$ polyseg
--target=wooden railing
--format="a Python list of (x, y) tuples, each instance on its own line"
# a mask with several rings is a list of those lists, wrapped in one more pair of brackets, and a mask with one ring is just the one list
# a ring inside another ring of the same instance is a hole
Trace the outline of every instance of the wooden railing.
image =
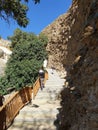
[(24, 88), (18, 92), (15, 92), (5, 103), (0, 109), (0, 130), (6, 130), (6, 129), (11, 123), (20, 110), (26, 103), (30, 102), (30, 101), (32, 98), (32, 89), (29, 87), (25, 87), (27, 88)]
[[(14, 93), (4, 104), (1, 108), (0, 106), (0, 130), (6, 130), (11, 124), (11, 123), (19, 112), (22, 107), (23, 107), (32, 100), (32, 91), (33, 93), (33, 100), (37, 94), (40, 87), (39, 78), (38, 78), (33, 86), (34, 87), (26, 87), (19, 91)], [(48, 78), (48, 74), (46, 71), (45, 76), (45, 82)]]

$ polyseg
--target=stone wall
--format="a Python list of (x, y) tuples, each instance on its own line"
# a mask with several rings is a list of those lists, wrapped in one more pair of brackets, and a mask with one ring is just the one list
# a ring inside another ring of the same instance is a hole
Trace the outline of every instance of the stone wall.
[(98, 1), (96, 0), (74, 0), (71, 7), (67, 13), (68, 14), (64, 14), (57, 19), (53, 23), (43, 30), (43, 33), (47, 34), (49, 41), (47, 48), (47, 49), (49, 53), (49, 65), (50, 67), (53, 63), (54, 65), (58, 70), (67, 72), (65, 85), (65, 89), (61, 92), (61, 97), (62, 99), (61, 104), (62, 108), (59, 111), (58, 117), (59, 125), (59, 130), (98, 130)]

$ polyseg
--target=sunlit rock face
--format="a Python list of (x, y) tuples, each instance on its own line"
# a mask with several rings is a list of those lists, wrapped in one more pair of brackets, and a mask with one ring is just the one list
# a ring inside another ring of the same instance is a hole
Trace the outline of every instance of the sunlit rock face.
[(4, 74), (6, 66), (6, 64), (9, 58), (12, 53), (12, 51), (8, 48), (10, 48), (11, 42), (7, 40), (1, 39), (0, 40), (0, 76), (1, 78)]
[(52, 67), (53, 66), (56, 70), (61, 71), (61, 73), (64, 77), (65, 73), (65, 69), (62, 63), (62, 62), (66, 60), (65, 59), (67, 52), (67, 43), (69, 38), (72, 38), (69, 35), (70, 26), (67, 23), (67, 22), (69, 18), (69, 13), (65, 14), (64, 14), (59, 17), (51, 24), (45, 28), (42, 32), (43, 33), (47, 36), (48, 36), (49, 41), (47, 46), (46, 48), (49, 54), (48, 61), (48, 67)]
[(4, 52), (1, 48), (0, 50), (0, 58), (2, 58), (4, 54)]
[(58, 117), (59, 126), (59, 130), (98, 130), (98, 0), (74, 0), (71, 7), (67, 13), (62, 15), (51, 24), (42, 31), (44, 33), (48, 36), (49, 40), (48, 47), (47, 45), (47, 50), (49, 53), (49, 66), (55, 66), (55, 68), (63, 72), (66, 70), (67, 72), (65, 85), (65, 89), (61, 92), (61, 97), (62, 99), (61, 104), (62, 108), (60, 109)]

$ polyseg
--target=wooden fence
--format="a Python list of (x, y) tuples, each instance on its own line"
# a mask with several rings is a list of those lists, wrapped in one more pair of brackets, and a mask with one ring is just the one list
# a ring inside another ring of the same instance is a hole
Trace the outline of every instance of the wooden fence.
[[(33, 93), (33, 100), (37, 94), (38, 91), (40, 87), (39, 78), (38, 78), (33, 86), (34, 87), (26, 87), (19, 91), (14, 93), (4, 104), (1, 108), (0, 106), (0, 130), (5, 130), (9, 127), (16, 116), (19, 112), (22, 107), (23, 107), (32, 100), (32, 91)], [(48, 78), (48, 74), (46, 71), (45, 76), (45, 82)]]

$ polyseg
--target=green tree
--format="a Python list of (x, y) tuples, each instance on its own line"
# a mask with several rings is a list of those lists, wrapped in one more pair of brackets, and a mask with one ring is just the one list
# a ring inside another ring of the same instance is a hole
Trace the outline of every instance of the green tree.
[(37, 78), (39, 69), (42, 65), (44, 59), (47, 58), (47, 53), (45, 49), (44, 43), (35, 35), (32, 33), (28, 33), (17, 30), (19, 31), (19, 33), (21, 32), (21, 37), (19, 34), (19, 39), (16, 35), (12, 36), (12, 39), (16, 39), (16, 41), (19, 41), (15, 46), (13, 49), (13, 52), (10, 59), (9, 60), (7, 64), (7, 67), (5, 71), (5, 76), (0, 79), (0, 90), (2, 94), (7, 93), (7, 89), (15, 86), (16, 90), (23, 88), (22, 87), (28, 86), (33, 84)]
[(14, 32), (13, 36), (9, 36), (8, 39), (9, 40), (10, 40), (12, 44), (11, 45), (11, 49), (13, 49), (17, 43), (18, 43), (22, 44), (20, 43), (24, 42), (24, 40), (29, 41), (31, 41), (37, 38), (38, 37), (34, 34), (32, 33), (28, 33), (21, 31), (18, 27)]
[(39, 40), (43, 43), (45, 47), (47, 46), (48, 38), (48, 37), (44, 35), (46, 34), (41, 33), (39, 36)]
[[(26, 27), (29, 21), (27, 17), (27, 13), (28, 9), (26, 2), (27, 3), (31, 0), (0, 0), (0, 17), (6, 20), (7, 22), (9, 18), (13, 18), (18, 24), (19, 25), (25, 27)], [(39, 0), (34, 0), (35, 4), (41, 1)]]

